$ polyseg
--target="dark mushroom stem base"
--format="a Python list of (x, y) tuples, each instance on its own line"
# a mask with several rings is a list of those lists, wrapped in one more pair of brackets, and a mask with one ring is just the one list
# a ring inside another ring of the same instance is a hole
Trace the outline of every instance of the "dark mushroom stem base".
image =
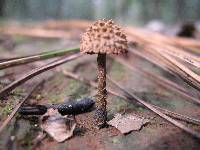
[(98, 68), (98, 73), (97, 71), (98, 77), (98, 90), (96, 102), (96, 111), (94, 115), (94, 120), (95, 125), (96, 125), (100, 128), (104, 127), (106, 126), (107, 114), (106, 106), (107, 104), (106, 98), (107, 98), (106, 81), (106, 54), (98, 54), (97, 60)]

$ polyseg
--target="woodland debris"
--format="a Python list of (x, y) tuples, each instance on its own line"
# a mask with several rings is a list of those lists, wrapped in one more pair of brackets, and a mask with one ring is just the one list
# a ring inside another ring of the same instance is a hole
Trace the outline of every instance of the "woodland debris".
[[(164, 68), (162, 66), (166, 67), (164, 69), (173, 74), (180, 77), (181, 78), (190, 85), (194, 87), (195, 89), (200, 90), (199, 83), (196, 81), (199, 81), (199, 76), (198, 75), (193, 73), (192, 70), (187, 70), (190, 68), (183, 68), (179, 66), (182, 64), (177, 64), (177, 62), (173, 63), (171, 58), (166, 58), (166, 52), (167, 53), (195, 66), (198, 67), (200, 66), (199, 59), (199, 57), (195, 54), (199, 54), (199, 50), (200, 46), (199, 42), (196, 40), (184, 38), (171, 37), (161, 34), (154, 32), (148, 31), (143, 29), (131, 27), (127, 27), (126, 32), (128, 36), (129, 43), (131, 42), (135, 42), (146, 51), (142, 54), (151, 53), (155, 60), (160, 59), (159, 61), (154, 61), (159, 67)], [(62, 22), (58, 25), (55, 23), (51, 23), (49, 24), (53, 24), (53, 29), (57, 32), (60, 32), (60, 30), (55, 30), (56, 29), (61, 27), (63, 29), (62, 32), (67, 32), (63, 30), (67, 27), (68, 28), (76, 26), (77, 28), (82, 30), (89, 26), (92, 22), (82, 21), (68, 21), (66, 22)], [(11, 30), (7, 27), (5, 29), (1, 28), (0, 32), (9, 32), (13, 29), (10, 26)], [(56, 37), (58, 35), (60, 36), (60, 34), (55, 34), (56, 33), (52, 34)], [(48, 28), (48, 23), (42, 27), (44, 27)], [(29, 27), (29, 31), (28, 34), (33, 29)], [(152, 38), (147, 38), (146, 35), (150, 35), (148, 36)], [(162, 57), (161, 54), (165, 55), (165, 59), (163, 55)], [(41, 26), (39, 28), (41, 32)], [(35, 33), (34, 29), (32, 33)], [(16, 33), (12, 32), (10, 33), (14, 34)], [(78, 34), (76, 38), (79, 38)], [(163, 52), (159, 53), (159, 51)], [(64, 24), (64, 29), (63, 27)], [(157, 50), (154, 49), (156, 48)]]
[(22, 84), (28, 80), (46, 71), (56, 67), (57, 66), (58, 66), (67, 62), (71, 61), (80, 57), (81, 55), (80, 53), (76, 53), (76, 54), (71, 55), (65, 58), (59, 59), (41, 67), (39, 67), (29, 72), (20, 78), (16, 80), (7, 86), (3, 88), (0, 92), (0, 100), (4, 98), (6, 96), (13, 90), (18, 86)]
[(30, 98), (31, 95), (39, 86), (40, 85), (44, 82), (42, 81), (40, 82), (33, 87), (33, 88), (21, 102), (19, 102), (12, 112), (2, 124), (0, 127), (0, 133), (1, 133), (12, 119), (16, 113), (17, 113), (20, 108), (25, 102), (26, 101)]
[[(155, 106), (149, 103), (144, 101), (138, 97), (134, 94), (133, 94), (128, 91), (121, 85), (115, 81), (113, 80), (108, 76), (107, 76), (110, 81), (121, 90), (126, 94), (119, 94), (119, 92), (117, 92), (111, 89), (108, 89), (108, 93), (109, 92), (112, 94), (120, 97), (123, 98), (129, 102), (135, 104), (135, 102), (138, 102), (142, 104), (149, 109), (161, 117), (165, 119), (174, 125), (178, 127), (188, 133), (194, 136), (195, 137), (200, 139), (200, 134), (196, 131), (191, 128), (189, 128), (183, 124), (175, 120), (170, 117), (166, 116), (168, 115), (188, 122), (188, 121), (191, 122), (192, 118), (188, 119), (187, 119), (188, 117), (181, 115), (180, 114), (176, 115), (178, 113), (175, 113), (171, 111), (162, 111), (164, 110), (163, 108), (159, 109), (158, 110), (158, 106)], [(89, 83), (88, 80), (82, 77), (83, 78), (79, 78), (79, 75), (68, 72), (66, 70), (62, 72), (64, 73), (64, 74), (73, 78), (77, 80), (79, 80), (88, 84), (92, 86), (97, 87), (97, 84), (94, 82), (89, 80)], [(196, 121), (192, 122), (196, 124)], [(198, 119), (197, 122), (199, 122)], [(165, 115), (166, 113), (167, 115)]]
[(138, 67), (130, 64), (126, 62), (127, 61), (121, 58), (115, 58), (111, 57), (115, 60), (123, 65), (129, 69), (133, 71), (137, 71), (138, 72), (153, 82), (154, 82), (164, 87), (169, 89), (170, 90), (176, 90), (176, 92), (180, 94), (183, 98), (186, 98), (196, 103), (196, 104), (200, 104), (200, 100), (190, 95), (190, 93), (185, 89), (179, 85), (174, 82), (171, 81), (166, 78), (165, 78), (161, 76), (159, 76), (155, 74), (153, 74), (144, 70), (144, 69)]
[(130, 114), (122, 115), (118, 113), (118, 114), (115, 115), (113, 119), (108, 122), (109, 125), (113, 126), (119, 130), (120, 130), (121, 133), (125, 134), (130, 132), (131, 131), (137, 131), (139, 130), (150, 121), (147, 119), (142, 118), (133, 114)]
[(73, 132), (76, 126), (76, 122), (74, 117), (72, 116), (62, 116), (58, 111), (51, 108), (41, 117), (40, 127), (49, 134), (52, 138), (58, 142), (62, 142), (68, 139), (73, 136)]
[[(178, 77), (179, 78), (180, 78), (188, 84), (197, 90), (200, 91), (199, 75), (197, 74), (185, 65), (174, 59), (169, 55), (163, 51), (163, 52), (159, 50), (159, 47), (150, 45), (146, 46), (143, 46), (140, 51), (136, 51), (132, 49), (130, 49), (130, 52), (139, 55), (143, 58), (154, 64), (159, 67), (173, 75)], [(194, 60), (189, 61), (192, 62), (194, 62)], [(186, 58), (189, 60), (191, 59)], [(143, 51), (144, 50), (146, 51)]]
[(2, 60), (2, 62), (0, 62), (0, 69), (3, 69), (11, 67), (15, 67), (16, 66), (25, 64), (30, 63), (37, 61), (45, 60), (48, 59), (62, 56), (66, 55), (65, 56), (73, 53), (74, 52), (80, 51), (79, 50), (79, 48), (74, 48), (70, 49), (65, 49), (57, 50), (46, 52), (41, 53), (33, 55), (19, 57), (7, 59), (8, 60)]
[[(188, 70), (187, 68), (183, 69), (182, 68), (181, 64), (177, 63), (178, 62), (173, 61), (173, 59), (164, 53), (163, 52), (164, 57), (160, 51), (160, 46), (165, 44), (174, 46), (181, 47), (180, 50), (184, 47), (184, 51), (191, 51), (196, 52), (200, 46), (198, 42), (198, 41), (193, 40), (189, 40), (178, 38), (170, 38), (166, 36), (167, 37), (154, 33), (147, 32), (140, 30), (142, 31), (132, 28), (132, 30), (127, 30), (129, 35), (139, 41), (138, 43), (146, 45), (148, 45), (143, 48), (149, 49), (149, 44), (151, 47), (150, 51), (147, 51), (147, 50), (143, 53), (151, 53), (154, 58), (158, 57), (159, 55), (159, 58), (164, 60), (161, 64), (162, 64), (166, 67), (169, 72), (173, 72), (173, 74), (181, 76), (183, 78), (189, 80), (186, 82), (196, 82), (195, 80), (199, 81), (199, 76), (196, 75), (191, 72), (193, 70)], [(133, 103), (135, 102), (132, 100), (137, 100), (137, 98), (133, 94), (126, 90), (126, 91), (123, 92), (126, 94), (121, 96), (124, 97)], [(200, 137), (200, 135), (190, 130), (181, 124), (179, 122), (179, 127), (182, 128), (188, 132), (191, 133), (197, 137)], [(155, 46), (159, 47), (159, 51), (155, 51)], [(199, 58), (198, 60), (194, 59), (196, 60), (191, 62), (196, 62), (197, 66), (198, 64)], [(168, 117), (168, 121), (172, 121), (174, 120)], [(186, 56), (185, 53), (184, 55), (180, 55), (180, 59), (182, 56)], [(162, 61), (158, 61), (157, 64), (158, 65)], [(146, 35), (150, 35), (147, 37), (146, 39)], [(152, 105), (149, 105), (150, 106), (156, 107)], [(146, 106), (148, 106), (147, 103), (146, 102)], [(198, 83), (197, 86), (197, 90), (198, 88)], [(187, 57), (187, 59), (189, 58), (191, 57)], [(164, 111), (159, 110), (162, 112)], [(141, 101), (140, 98), (139, 101)], [(133, 32), (128, 32), (131, 31)], [(147, 38), (150, 37), (152, 38)], [(195, 63), (190, 63), (193, 64)], [(150, 108), (152, 107), (147, 107)]]
[[(155, 105), (151, 104), (154, 107), (158, 109), (167, 115), (176, 119), (177, 119), (190, 123), (197, 125), (200, 125), (200, 120), (189, 117), (172, 111), (170, 111), (161, 107), (159, 107)], [(63, 74), (76, 80), (78, 80), (85, 83), (86, 84), (91, 86), (97, 88), (97, 83), (91, 80), (89, 80), (83, 77), (78, 74), (76, 74), (72, 72), (65, 70), (63, 70)], [(123, 99), (132, 104), (136, 104), (135, 103), (133, 100), (133, 99), (123, 95), (116, 91), (110, 88), (108, 88), (108, 92), (113, 95), (117, 96)]]
[(153, 112), (169, 122), (179, 128), (191, 135), (199, 139), (200, 139), (200, 133), (191, 128), (188, 127), (181, 123), (166, 115), (161, 111), (149, 103), (141, 99), (134, 94), (133, 94), (130, 92), (123, 86), (114, 80), (110, 78), (112, 77), (107, 76), (110, 81), (117, 87), (122, 91), (124, 92), (124, 96), (130, 99), (135, 100), (135, 101), (140, 103)]
[(90, 110), (95, 103), (94, 100), (93, 100), (89, 98), (85, 98), (79, 101), (70, 102), (65, 104), (61, 104), (43, 105), (38, 105), (22, 107), (19, 111), (20, 114), (23, 115), (42, 115), (46, 113), (48, 109), (53, 108), (53, 109), (57, 109), (60, 114), (63, 115), (74, 115), (87, 112)]

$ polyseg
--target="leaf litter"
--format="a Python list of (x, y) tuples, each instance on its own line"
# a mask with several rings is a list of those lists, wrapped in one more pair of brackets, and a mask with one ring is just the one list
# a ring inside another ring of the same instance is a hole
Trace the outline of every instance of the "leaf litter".
[(143, 126), (149, 123), (149, 120), (138, 116), (134, 114), (128, 114), (122, 115), (118, 113), (117, 113), (112, 120), (109, 121), (108, 124), (115, 127), (116, 128), (123, 134), (124, 134), (128, 133), (132, 131), (136, 131), (140, 130)]
[(73, 136), (73, 132), (76, 126), (76, 121), (74, 117), (75, 116), (69, 115), (62, 116), (57, 110), (50, 108), (41, 118), (40, 127), (46, 132), (55, 140), (58, 142), (63, 142)]

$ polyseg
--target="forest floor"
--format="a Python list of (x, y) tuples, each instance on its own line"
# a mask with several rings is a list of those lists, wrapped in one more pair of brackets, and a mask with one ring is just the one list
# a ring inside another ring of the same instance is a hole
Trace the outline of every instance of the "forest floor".
[[(16, 115), (4, 131), (0, 136), (0, 149), (12, 149), (16, 150), (23, 149), (38, 149), (47, 150), (61, 149), (77, 150), (81, 149), (88, 150), (119, 150), (124, 149), (129, 150), (136, 149), (141, 150), (146, 149), (151, 150), (158, 150), (162, 149), (167, 150), (197, 150), (200, 146), (200, 142), (196, 139), (153, 113), (144, 107), (131, 104), (118, 97), (112, 95), (108, 95), (108, 118), (110, 119), (117, 113), (134, 113), (151, 121), (139, 131), (133, 131), (125, 135), (121, 134), (118, 130), (113, 127), (104, 128), (100, 130), (93, 127), (92, 120), (93, 111), (88, 113), (81, 114), (76, 116), (77, 126), (72, 137), (61, 144), (55, 141), (48, 135), (38, 142), (38, 135), (42, 132), (39, 126), (39, 116), (34, 116), (31, 117)], [(82, 57), (41, 74), (18, 87), (9, 95), (5, 103), (2, 103), (0, 109), (0, 123), (12, 112), (14, 107), (19, 101), (35, 84), (44, 79), (46, 79), (44, 83), (35, 91), (31, 98), (27, 101), (25, 105), (34, 104), (43, 104), (62, 103), (75, 100), (93, 95), (96, 91), (96, 89), (76, 80), (67, 77), (62, 73), (62, 69), (67, 69), (95, 81), (97, 77), (96, 70), (93, 66), (96, 62), (96, 55), (90, 56), (84, 56)], [(120, 64), (108, 58), (108, 74), (132, 92), (144, 100), (151, 103), (185, 115), (200, 119), (200, 111), (199, 106), (183, 98), (175, 92), (160, 86), (148, 79), (126, 68)], [(78, 40), (48, 40), (32, 38), (25, 38), (15, 37), (11, 39), (15, 43), (15, 47), (11, 50), (6, 50), (2, 45), (0, 49), (0, 56), (5, 57), (11, 57), (28, 55), (48, 50), (60, 49), (64, 47), (74, 47), (80, 44)], [(126, 59), (128, 63), (142, 68), (148, 71), (165, 77), (183, 86), (194, 95), (200, 97), (199, 93), (189, 87), (178, 78), (167, 73), (155, 66), (130, 54)], [(15, 80), (32, 69), (42, 65), (52, 60), (41, 61), (30, 64), (2, 70), (0, 70), (0, 86), (1, 88)], [(191, 126), (200, 132), (200, 127), (182, 122), (188, 126)], [(107, 86), (113, 86), (109, 81)]]

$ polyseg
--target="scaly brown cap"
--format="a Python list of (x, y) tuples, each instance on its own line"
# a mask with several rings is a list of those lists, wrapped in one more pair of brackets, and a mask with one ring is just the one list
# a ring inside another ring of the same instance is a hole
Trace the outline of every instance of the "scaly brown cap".
[(121, 28), (114, 24), (115, 23), (111, 20), (106, 20), (102, 19), (104, 20), (99, 20), (94, 23), (89, 29), (87, 29), (86, 33), (83, 34), (80, 47), (80, 51), (83, 53), (92, 54), (117, 54), (126, 53), (127, 51), (127, 41), (126, 36)]

